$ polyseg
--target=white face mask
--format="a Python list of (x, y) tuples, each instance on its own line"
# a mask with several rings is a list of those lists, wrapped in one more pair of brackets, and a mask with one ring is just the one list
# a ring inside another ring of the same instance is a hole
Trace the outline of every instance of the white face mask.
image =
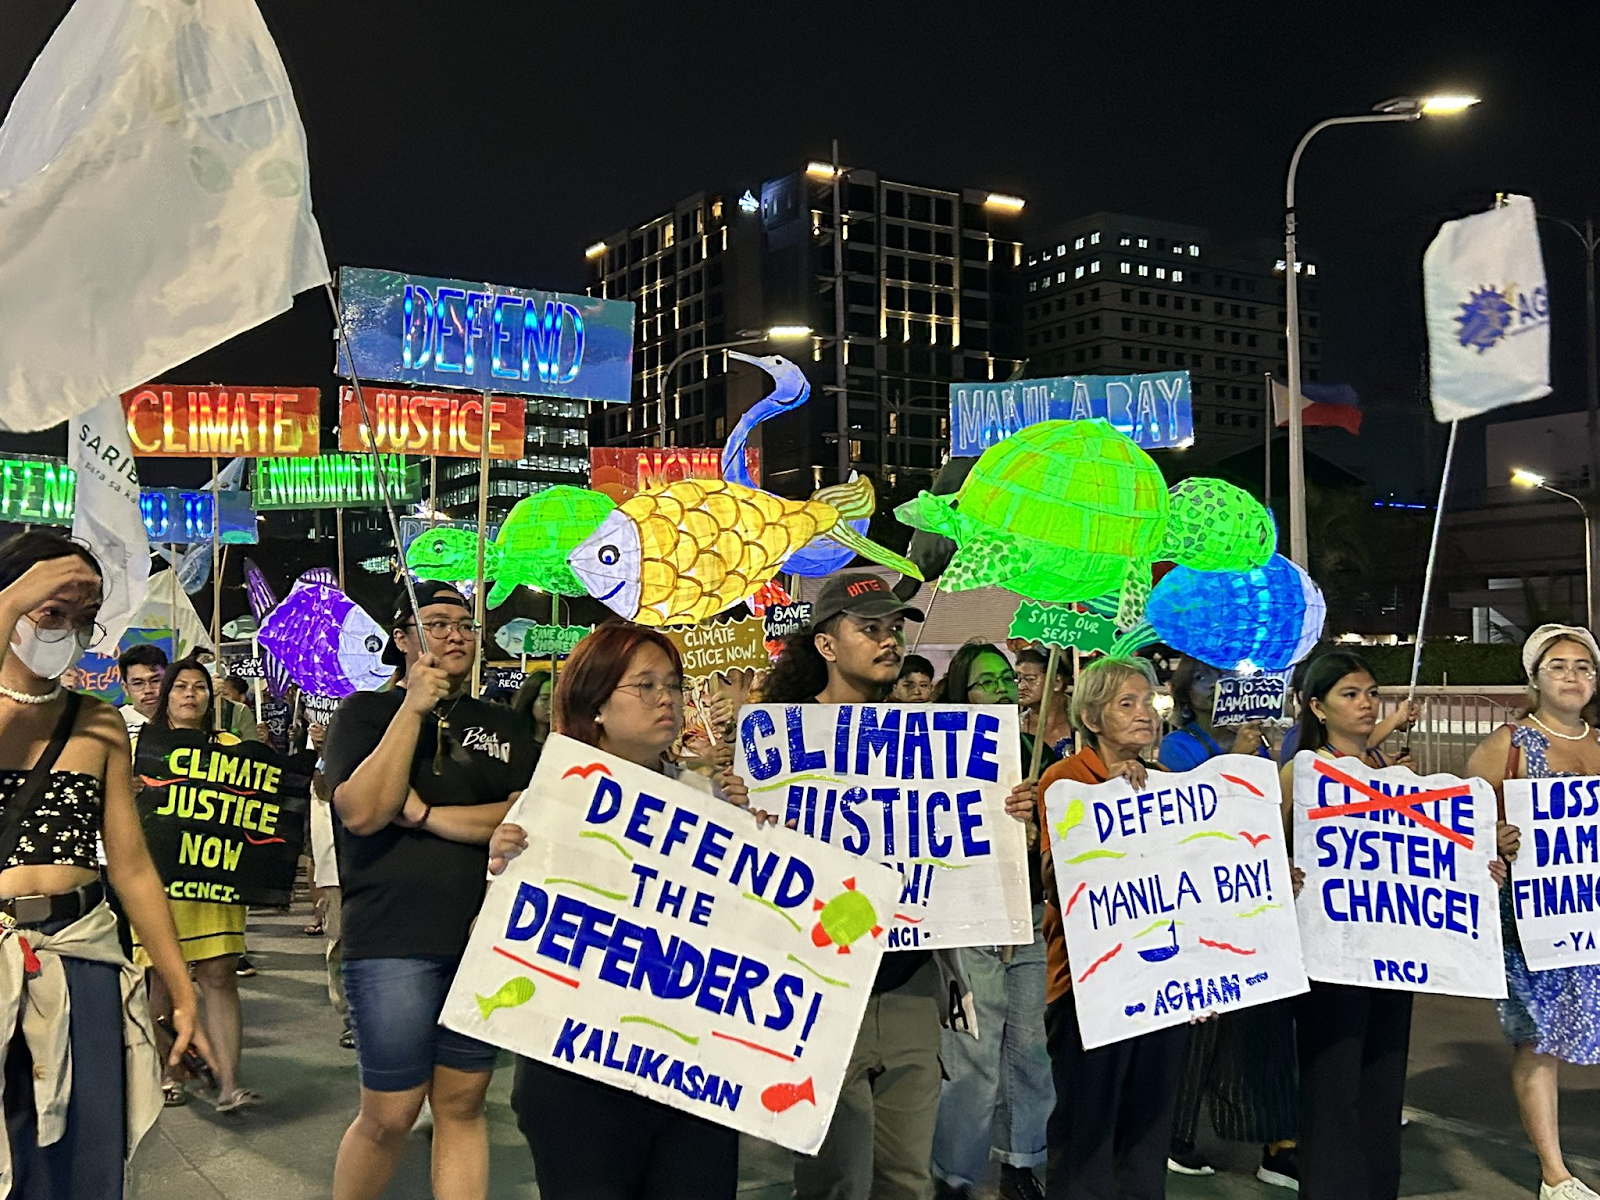
[(93, 636), (92, 629), (67, 631), (57, 630), (48, 631), (48, 635), (42, 634), (32, 619), (25, 616), (17, 620), (13, 649), (22, 663), (37, 676), (44, 679), (57, 679), (73, 666), (84, 652)]

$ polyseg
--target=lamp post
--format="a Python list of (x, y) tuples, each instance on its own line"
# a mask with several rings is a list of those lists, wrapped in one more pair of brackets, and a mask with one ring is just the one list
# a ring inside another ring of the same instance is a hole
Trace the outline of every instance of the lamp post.
[(1586, 608), (1586, 626), (1591, 629), (1595, 627), (1596, 608), (1594, 560), (1595, 556), (1594, 526), (1589, 506), (1577, 496), (1549, 485), (1543, 475), (1517, 467), (1511, 474), (1512, 485), (1548, 492), (1569, 500), (1578, 506), (1583, 515), (1585, 540), (1584, 553)]
[(1303, 431), (1303, 418), (1300, 404), (1301, 372), (1299, 340), (1297, 230), (1294, 183), (1301, 158), (1312, 137), (1327, 128), (1343, 125), (1415, 121), (1425, 116), (1458, 114), (1478, 102), (1475, 96), (1435, 95), (1423, 97), (1401, 97), (1377, 104), (1369, 113), (1323, 119), (1307, 131), (1297, 145), (1290, 160), (1285, 193), (1285, 291), (1287, 368), (1289, 399), (1288, 481), (1290, 506), (1290, 558), (1302, 568), (1309, 567), (1306, 524)]
[(1563, 226), (1579, 239), (1586, 253), (1585, 268), (1587, 330), (1587, 397), (1588, 411), (1587, 426), (1589, 466), (1588, 489), (1592, 492), (1600, 492), (1600, 369), (1597, 365), (1596, 282), (1596, 251), (1600, 244), (1592, 218), (1585, 218), (1581, 228), (1574, 221), (1538, 213), (1538, 218)]
[(720, 351), (761, 344), (767, 341), (809, 337), (813, 334), (810, 326), (796, 325), (775, 325), (763, 330), (740, 330), (736, 340), (688, 349), (676, 356), (663, 371), (658, 388), (658, 411), (659, 439), (662, 447), (666, 447), (665, 407), (665, 394), (675, 371), (681, 364), (696, 355), (702, 355)]

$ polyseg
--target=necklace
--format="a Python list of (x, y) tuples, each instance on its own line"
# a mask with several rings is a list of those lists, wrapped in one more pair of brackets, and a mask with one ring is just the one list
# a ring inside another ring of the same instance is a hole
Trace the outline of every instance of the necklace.
[(1568, 741), (1583, 741), (1589, 737), (1591, 730), (1586, 720), (1580, 720), (1584, 730), (1577, 734), (1570, 734), (1564, 733), (1550, 726), (1540, 719), (1536, 713), (1530, 712), (1527, 717), (1551, 736)]
[(50, 692), (42, 694), (33, 694), (15, 690), (0, 684), (0, 695), (19, 703), (29, 705), (43, 705), (57, 698), (62, 692), (62, 688), (58, 680)]
[(449, 718), (459, 704), (462, 697), (458, 696), (451, 704), (449, 709), (441, 713), (437, 704), (434, 711), (437, 721), (436, 746), (432, 767), (433, 774), (437, 775), (441, 772), (446, 754), (453, 758), (455, 757), (455, 748), (453, 744), (447, 752), (447, 742), (451, 742)]

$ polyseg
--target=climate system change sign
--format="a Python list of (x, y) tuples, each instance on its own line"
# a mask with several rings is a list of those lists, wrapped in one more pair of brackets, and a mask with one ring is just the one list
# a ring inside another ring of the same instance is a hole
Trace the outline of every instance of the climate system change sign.
[(1180, 447), (1190, 444), (1194, 437), (1190, 380), (1187, 370), (1127, 375), (1082, 375), (993, 383), (958, 383), (950, 385), (951, 455), (974, 456), (1028, 425), (1056, 419), (1103, 419), (1145, 449)]

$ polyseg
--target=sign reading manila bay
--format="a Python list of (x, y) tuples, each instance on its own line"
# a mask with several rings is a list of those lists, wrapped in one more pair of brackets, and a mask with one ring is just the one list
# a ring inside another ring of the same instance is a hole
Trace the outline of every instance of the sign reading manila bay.
[(1499, 999), (1506, 995), (1497, 889), (1487, 867), (1495, 854), (1497, 799), (1486, 781), (1439, 774), (1421, 777), (1404, 767), (1373, 769), (1352, 758), (1326, 760), (1304, 750), (1294, 758), (1294, 859), (1306, 876), (1297, 904), (1308, 976), (1322, 982)]
[(1290, 671), (1259, 671), (1246, 674), (1228, 673), (1218, 678), (1213, 691), (1213, 725), (1228, 726), (1282, 720), (1285, 712)]
[(1065, 650), (1076, 649), (1085, 654), (1109, 652), (1116, 638), (1116, 627), (1114, 621), (1070, 607), (1024, 600), (1018, 607), (1009, 630), (1009, 637), (1043, 644)]
[(308, 821), (310, 771), (301, 771), (275, 749), (253, 740), (225, 746), (211, 744), (206, 734), (189, 730), (156, 730), (145, 727), (138, 738), (134, 765), (143, 833), (170, 898), (274, 906), (288, 904)]
[(342, 343), (338, 346), (335, 374), (417, 386), (626, 402), (630, 395), (635, 306), (630, 302), (345, 266), (339, 272), (340, 297), (355, 368), (353, 373)]
[(682, 659), (683, 677), (689, 681), (707, 680), (715, 675), (737, 670), (763, 669), (770, 665), (765, 639), (765, 623), (762, 617), (748, 615), (739, 620), (728, 622), (710, 622), (684, 627), (667, 627), (662, 630), (678, 648)]
[[(480, 458), (484, 397), (467, 393), (434, 393), (397, 390), (368, 385), (361, 390), (375, 425), (377, 448), (380, 452), (429, 456)], [(489, 396), (490, 459), (515, 460), (523, 458), (525, 433), (525, 402), (521, 397)], [(356, 452), (368, 450), (370, 440), (354, 388), (345, 385), (340, 392), (340, 450)]]
[(816, 1152), (827, 1131), (875, 975), (899, 883), (891, 871), (778, 826), (759, 827), (751, 815), (694, 788), (559, 735), (551, 735), (524, 797), (506, 818), (527, 830), (529, 847), (491, 884), (440, 1018), (451, 1029), (807, 1154)]
[(1145, 449), (1178, 447), (1190, 444), (1194, 437), (1190, 380), (1187, 370), (1126, 375), (1082, 375), (992, 383), (954, 383), (950, 385), (951, 455), (974, 456), (1026, 426), (1056, 419), (1103, 419)]
[[(723, 480), (722, 447), (591, 447), (590, 487), (620, 504), (640, 492), (690, 479), (707, 480)], [(745, 453), (746, 469), (759, 487), (759, 451), (747, 445)]]
[(864, 858), (895, 866), (902, 878), (899, 898), (888, 924), (887, 950), (1029, 943), (1033, 937), (1024, 824), (1005, 814), (1006, 795), (1023, 779), (1017, 712), (1013, 705), (748, 705), (739, 711), (735, 769), (749, 787), (753, 807), (779, 813), (801, 832)]
[(313, 456), (318, 453), (320, 433), (320, 391), (316, 388), (208, 387), (152, 384), (125, 393), (121, 398), (127, 418), (131, 446), (137, 457), (221, 457)]
[(1504, 786), (1506, 820), (1521, 830), (1521, 844), (1507, 884), (1525, 958), (1532, 971), (1600, 963), (1600, 777), (1507, 780)]
[[(312, 458), (262, 459), (256, 466), (254, 482), (255, 507), (259, 511), (328, 508), (381, 507), (385, 501), (372, 454), (327, 454)], [(396, 503), (417, 501), (421, 494), (420, 467), (395, 454), (379, 455), (390, 498)]]
[(1060, 898), (1082, 1040), (1090, 1049), (1200, 1018), (1278, 1000), (1307, 991), (1280, 810), (1278, 773), (1272, 762), (1227, 754), (1185, 774), (1150, 773), (1145, 792), (1135, 793), (1124, 779), (1093, 786), (1061, 779), (1045, 795), (1050, 846)]

